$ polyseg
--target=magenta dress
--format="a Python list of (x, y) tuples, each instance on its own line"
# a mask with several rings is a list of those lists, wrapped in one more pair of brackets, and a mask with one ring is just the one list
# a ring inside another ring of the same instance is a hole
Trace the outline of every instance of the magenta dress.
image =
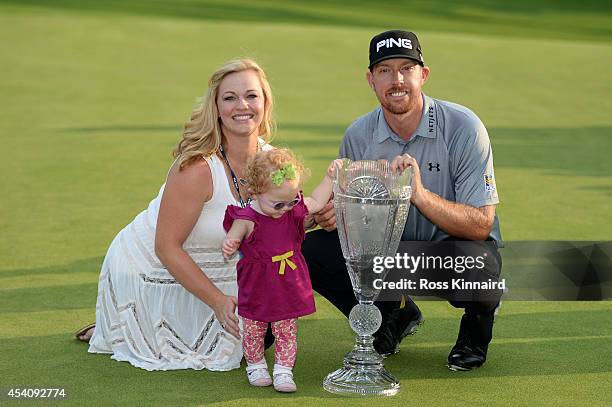
[(242, 208), (232, 205), (227, 206), (223, 226), (227, 232), (235, 219), (244, 219), (254, 222), (254, 229), (250, 236), (244, 239), (239, 247), (242, 257), (237, 265), (238, 301), (238, 314), (243, 317), (262, 322), (273, 322), (308, 315), (316, 311), (308, 269), (301, 251), (301, 246), (305, 234), (303, 223), (308, 210), (302, 198), (298, 204), (278, 218), (273, 218), (259, 213), (249, 206)]

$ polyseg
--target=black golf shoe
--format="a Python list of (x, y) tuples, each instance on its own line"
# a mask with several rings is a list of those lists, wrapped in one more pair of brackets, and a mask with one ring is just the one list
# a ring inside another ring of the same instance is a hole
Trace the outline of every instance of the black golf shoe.
[(468, 371), (480, 367), (485, 363), (487, 351), (486, 347), (482, 348), (477, 346), (462, 345), (453, 347), (448, 357), (448, 369), (455, 371)]
[(374, 340), (373, 345), (375, 349), (381, 356), (386, 357), (395, 354), (399, 352), (399, 345), (404, 338), (415, 333), (420, 325), (425, 321), (420, 310), (412, 300), (408, 300), (405, 307), (392, 310), (385, 318), (383, 315), (383, 320), (380, 328), (374, 335)]
[(492, 331), (494, 319), (494, 312), (483, 314), (464, 314), (462, 317), (458, 337), (455, 345), (450, 352), (448, 356), (448, 369), (455, 371), (468, 371), (482, 366), (486, 360), (488, 345), (492, 337)]

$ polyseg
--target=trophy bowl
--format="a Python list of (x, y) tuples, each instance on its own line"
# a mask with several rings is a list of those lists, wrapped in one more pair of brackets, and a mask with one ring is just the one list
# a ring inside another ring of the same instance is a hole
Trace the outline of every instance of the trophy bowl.
[(328, 392), (350, 395), (393, 395), (400, 391), (400, 382), (384, 368), (383, 359), (373, 348), (373, 335), (380, 327), (382, 318), (380, 312), (374, 303), (380, 291), (374, 287), (374, 280), (384, 278), (386, 273), (374, 273), (373, 268), (374, 256), (395, 256), (404, 227), (410, 206), (412, 169), (408, 169), (400, 173), (391, 172), (388, 161), (353, 161), (345, 159), (342, 166), (337, 172), (334, 184), (334, 203), (338, 233), (343, 254), (354, 292), (358, 303), (350, 312), (349, 323), (356, 335), (356, 345), (344, 358), (343, 367), (331, 373), (324, 379), (323, 386)]

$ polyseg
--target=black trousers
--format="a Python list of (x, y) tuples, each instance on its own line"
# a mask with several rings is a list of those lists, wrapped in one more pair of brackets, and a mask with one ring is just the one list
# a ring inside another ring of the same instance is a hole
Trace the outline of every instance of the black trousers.
[[(329, 301), (347, 317), (353, 306), (357, 304), (342, 252), (337, 231), (328, 232), (321, 229), (306, 234), (306, 237), (302, 245), (302, 251), (308, 266), (313, 289)], [(451, 305), (457, 308), (464, 308), (466, 315), (484, 315), (492, 320), (494, 311), (500, 301), (479, 302), (473, 301), (466, 302), (460, 301), (448, 301)], [(376, 303), (383, 316), (383, 320), (394, 309), (399, 307), (399, 301), (380, 301)], [(487, 332), (482, 332), (479, 336), (483, 342), (488, 343), (492, 337), (492, 331), (487, 329)], [(496, 249), (494, 254), (498, 260), (499, 268), (497, 276), (501, 270), (501, 257)], [(454, 237), (448, 240), (459, 240)]]

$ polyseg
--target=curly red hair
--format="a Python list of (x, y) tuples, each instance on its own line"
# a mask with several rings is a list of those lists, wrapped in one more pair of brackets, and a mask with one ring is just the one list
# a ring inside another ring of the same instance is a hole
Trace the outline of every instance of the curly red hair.
[(301, 186), (306, 171), (302, 162), (291, 150), (284, 148), (279, 148), (266, 151), (259, 152), (249, 159), (246, 169), (245, 176), (248, 190), (251, 194), (256, 195), (267, 192), (273, 185), (271, 177), (272, 173), (291, 163), (294, 166), (298, 182)]

